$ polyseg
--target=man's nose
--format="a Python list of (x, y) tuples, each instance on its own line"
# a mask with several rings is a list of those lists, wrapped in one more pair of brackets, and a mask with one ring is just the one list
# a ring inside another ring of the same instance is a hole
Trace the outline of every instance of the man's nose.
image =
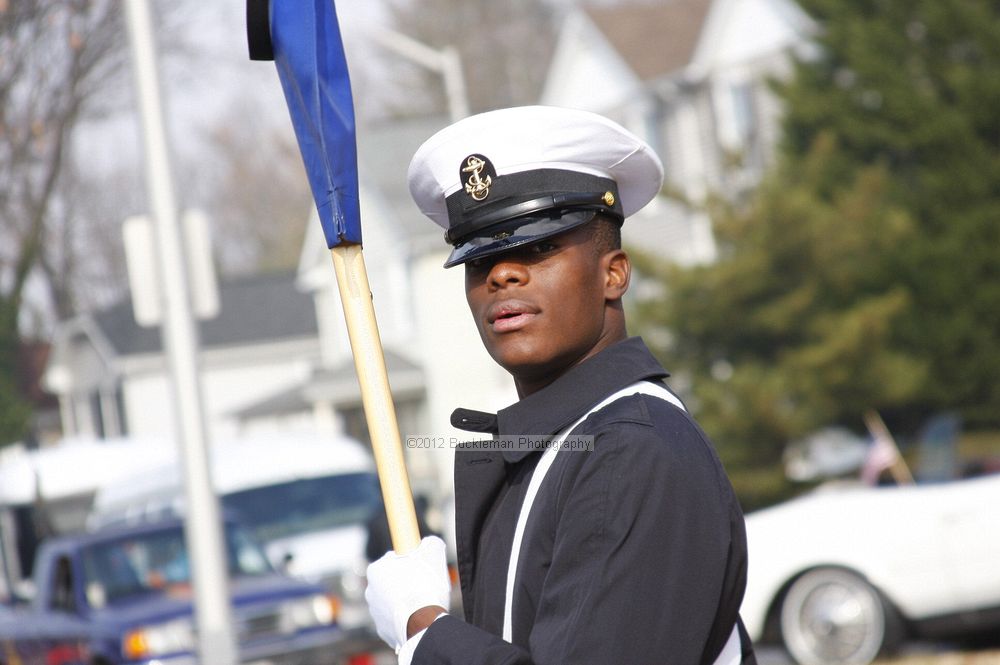
[(508, 286), (527, 283), (528, 279), (528, 272), (526, 267), (523, 262), (517, 260), (511, 256), (502, 256), (492, 265), (488, 278), (489, 285), (494, 288), (503, 288)]

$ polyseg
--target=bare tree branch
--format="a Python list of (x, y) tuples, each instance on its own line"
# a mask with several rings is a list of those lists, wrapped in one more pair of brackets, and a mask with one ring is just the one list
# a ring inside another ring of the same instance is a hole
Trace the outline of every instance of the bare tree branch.
[[(78, 129), (86, 119), (107, 110), (125, 62), (125, 56), (120, 3), (115, 0), (0, 0), (0, 137), (0, 343), (0, 374), (11, 377), (22, 342), (19, 322), (33, 315), (36, 305), (25, 306), (25, 291), (30, 280), (38, 278), (49, 292), (59, 317), (69, 316), (74, 311), (73, 293), (82, 287), (75, 280), (78, 264), (71, 239), (76, 230), (66, 215), (76, 203), (64, 195), (64, 180)], [(0, 445), (23, 435), (26, 424), (25, 407), (11, 382), (0, 380)]]
[[(1, 232), (6, 250), (0, 257), (0, 296), (19, 309), (27, 279), (37, 267), (49, 274), (40, 258), (49, 252), (52, 238), (52, 208), (59, 197), (58, 187), (74, 132), (88, 112), (100, 111), (107, 91), (117, 84), (124, 62), (122, 22), (118, 3), (111, 0), (74, 0), (63, 2), (0, 3), (0, 52), (8, 54), (0, 60), (0, 85), (5, 101), (0, 112), (0, 182), (8, 183), (0, 200), (0, 213), (6, 222)], [(56, 297), (60, 317), (72, 314), (72, 297), (62, 291)]]

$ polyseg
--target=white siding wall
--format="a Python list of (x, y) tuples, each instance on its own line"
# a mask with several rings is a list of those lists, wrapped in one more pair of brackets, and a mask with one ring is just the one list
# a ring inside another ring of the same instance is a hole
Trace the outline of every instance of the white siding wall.
[[(238, 434), (237, 422), (230, 413), (302, 382), (309, 376), (318, 357), (318, 345), (314, 340), (269, 347), (248, 347), (220, 352), (204, 352), (202, 356), (202, 387), (207, 425), (212, 438), (229, 438)], [(149, 358), (133, 363), (147, 365), (127, 372), (122, 385), (129, 436), (173, 435), (173, 410), (171, 390), (161, 362)]]
[(641, 83), (632, 71), (582, 12), (575, 12), (566, 19), (540, 100), (541, 104), (564, 106), (603, 113), (620, 106), (634, 98), (641, 88)]
[(333, 273), (332, 261), (328, 267), (329, 277), (324, 286), (313, 293), (316, 310), (318, 330), (320, 339), (322, 363), (327, 367), (337, 366), (346, 358), (350, 357), (350, 344), (342, 306)]
[(796, 18), (791, 14), (793, 10), (785, 0), (722, 0), (725, 6), (724, 20), (720, 21), (718, 33), (712, 41), (710, 60), (714, 69), (741, 65), (798, 43), (801, 39), (796, 30)]
[[(361, 195), (364, 230), (364, 259), (383, 346), (404, 348), (411, 345), (414, 337), (412, 326), (412, 304), (408, 296), (409, 290), (404, 244), (400, 242), (392, 227), (393, 213), (380, 203), (377, 195), (362, 189)], [(306, 280), (316, 303), (317, 317), (323, 364), (328, 367), (339, 366), (353, 357), (331, 258), (323, 243), (318, 220), (311, 218), (305, 244), (318, 247), (314, 265), (308, 266)]]
[(172, 399), (166, 375), (162, 372), (146, 373), (135, 376), (130, 376), (123, 381), (123, 392), (126, 415), (126, 425), (130, 435), (141, 437), (163, 434), (173, 436), (173, 421), (174, 415)]
[(689, 97), (684, 97), (675, 108), (670, 120), (671, 124), (666, 133), (671, 137), (671, 147), (673, 174), (670, 181), (677, 186), (688, 196), (697, 201), (704, 195), (707, 175), (707, 166), (703, 141), (702, 122), (698, 108)]

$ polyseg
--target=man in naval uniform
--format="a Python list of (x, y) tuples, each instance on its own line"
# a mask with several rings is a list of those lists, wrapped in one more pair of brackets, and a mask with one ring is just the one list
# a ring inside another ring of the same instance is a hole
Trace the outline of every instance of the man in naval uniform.
[[(743, 518), (738, 502), (709, 440), (663, 381), (667, 374), (638, 338), (627, 338), (622, 299), (629, 285), (630, 262), (620, 245), (620, 224), (656, 196), (663, 177), (662, 164), (647, 145), (617, 124), (594, 114), (550, 107), (521, 107), (464, 118), (430, 138), (415, 154), (409, 170), (410, 190), (421, 211), (444, 228), (453, 250), (444, 267), (464, 265), (467, 301), (487, 352), (512, 375), (520, 401), (494, 415), (458, 409), (451, 418), (457, 427), (494, 436), (495, 451), (476, 446), (455, 452), (456, 541), (465, 620), (448, 614), (448, 585), (443, 542), (431, 537), (405, 556), (390, 552), (369, 567), (367, 598), (380, 635), (396, 649), (402, 664), (534, 663), (547, 665), (674, 663), (684, 665), (754, 663), (753, 649), (737, 615), (745, 588), (747, 557)], [(552, 441), (541, 450), (521, 444), (542, 437)]]

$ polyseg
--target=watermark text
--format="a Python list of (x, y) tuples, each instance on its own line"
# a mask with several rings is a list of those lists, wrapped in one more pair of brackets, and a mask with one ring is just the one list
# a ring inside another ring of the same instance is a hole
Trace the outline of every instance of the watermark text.
[(594, 447), (594, 435), (572, 435), (562, 438), (552, 435), (515, 435), (496, 436), (490, 439), (478, 440), (469, 440), (456, 436), (434, 435), (407, 435), (404, 439), (405, 447), (411, 449), (453, 449), (459, 452), (530, 452), (543, 451), (556, 447), (561, 451), (591, 452)]

